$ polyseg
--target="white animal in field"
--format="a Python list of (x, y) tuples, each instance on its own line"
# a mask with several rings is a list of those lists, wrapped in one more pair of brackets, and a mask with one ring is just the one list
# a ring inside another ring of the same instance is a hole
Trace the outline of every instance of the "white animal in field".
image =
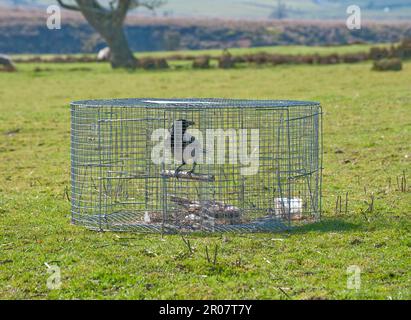
[(8, 72), (15, 71), (16, 71), (16, 69), (10, 57), (5, 55), (0, 54), (0, 66), (2, 66), (4, 71), (10, 71)]
[(109, 47), (105, 47), (98, 52), (97, 56), (97, 60), (100, 61), (109, 61), (111, 56), (111, 51)]

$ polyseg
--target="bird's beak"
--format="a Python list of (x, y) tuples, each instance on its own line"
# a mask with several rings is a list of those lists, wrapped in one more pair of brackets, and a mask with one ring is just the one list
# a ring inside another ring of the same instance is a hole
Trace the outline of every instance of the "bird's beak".
[(187, 122), (188, 126), (191, 126), (195, 124), (195, 122), (194, 121), (190, 121), (188, 120)]

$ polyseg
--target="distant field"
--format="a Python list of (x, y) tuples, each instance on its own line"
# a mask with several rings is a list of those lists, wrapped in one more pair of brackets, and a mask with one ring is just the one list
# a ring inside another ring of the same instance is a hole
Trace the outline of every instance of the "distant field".
[[(168, 0), (167, 4), (156, 10), (158, 15), (165, 15), (181, 17), (214, 17), (234, 19), (262, 19), (267, 18), (277, 10), (277, 0), (212, 0), (203, 1), (181, 0)], [(344, 0), (340, 1), (332, 0), (312, 1), (314, 0), (284, 0), (285, 8), (284, 13), (287, 18), (298, 19), (344, 19), (346, 16), (346, 9), (353, 1)], [(376, 1), (362, 0), (357, 0), (355, 4), (361, 6), (365, 19), (375, 19), (379, 20), (384, 19), (394, 20), (403, 19), (409, 19), (411, 15), (411, 3), (407, 0), (380, 0)], [(6, 0), (6, 4), (18, 3), (27, 5), (27, 3), (44, 5), (55, 4), (55, 0), (14, 1)], [(140, 14), (151, 15), (152, 13), (143, 9), (139, 9), (134, 12)], [(388, 7), (390, 10), (383, 10)]]
[[(206, 16), (232, 18), (236, 17), (257, 19), (267, 18), (277, 10), (277, 1), (273, 0), (258, 0), (250, 1), (228, 0), (211, 0), (200, 2), (194, 4), (188, 0), (170, 0), (166, 6), (158, 11), (168, 11), (169, 10), (177, 15), (188, 16)], [(286, 17), (296, 19), (343, 19), (347, 16), (346, 11), (347, 7), (353, 4), (352, 1), (326, 1), (289, 0), (281, 2), (286, 6), (285, 13)], [(411, 6), (408, 0), (387, 0), (373, 1), (371, 5), (369, 0), (358, 0), (354, 3), (362, 8), (364, 16), (368, 19), (408, 19), (411, 13)], [(391, 9), (388, 12), (383, 10), (387, 7)]]
[[(342, 45), (358, 43), (385, 43), (398, 42), (407, 37), (411, 37), (411, 25), (408, 20), (404, 21), (374, 21), (364, 20), (361, 31), (350, 31), (345, 25), (345, 19), (327, 20), (269, 20), (265, 19), (253, 20), (208, 19), (199, 17), (143, 17), (130, 14), (125, 24), (125, 30), (131, 49), (136, 52), (144, 52), (180, 50), (199, 50), (217, 48), (230, 48), (288, 46), (313, 46)], [(90, 52), (96, 52), (106, 45), (102, 38), (87, 24), (80, 13), (64, 11), (61, 30), (48, 30), (43, 27), (47, 18), (45, 10), (14, 10), (0, 8), (0, 52), (8, 54), (19, 53), (44, 54), (42, 53), (63, 54)]]
[[(402, 72), (379, 73), (371, 71), (371, 63), (324, 66), (286, 66), (222, 70), (112, 71), (107, 64), (18, 64), (18, 73), (0, 73), (0, 299), (88, 298), (153, 299), (333, 299), (338, 298), (361, 299), (411, 299), (411, 237), (411, 198), (409, 182), (405, 192), (401, 192), (401, 179), (410, 180), (411, 142), (410, 112), (411, 108), (411, 62), (406, 62)], [(66, 198), (70, 182), (70, 100), (120, 97), (203, 97), (297, 99), (321, 101), (324, 109), (324, 170), (323, 187), (324, 219), (318, 223), (297, 228), (290, 232), (269, 234), (189, 236), (193, 249), (192, 255), (179, 236), (97, 233), (70, 224), (70, 205)], [(46, 285), (49, 275), (45, 263), (61, 267), (62, 285), (59, 290), (49, 290)], [(361, 287), (358, 291), (347, 289), (347, 267), (357, 265), (361, 270)], [(331, 52), (337, 48), (264, 48), (284, 53)], [(208, 263), (205, 257), (205, 245), (220, 248), (216, 265)], [(335, 213), (337, 195), (345, 196), (348, 191), (348, 213)], [(359, 46), (339, 50), (361, 50), (367, 47)], [(373, 196), (375, 206), (369, 208)]]

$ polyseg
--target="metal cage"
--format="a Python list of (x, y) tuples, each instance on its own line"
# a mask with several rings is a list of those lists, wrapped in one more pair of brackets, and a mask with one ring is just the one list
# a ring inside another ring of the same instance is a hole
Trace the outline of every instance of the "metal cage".
[(156, 99), (82, 100), (71, 104), (71, 182), (72, 222), (96, 230), (149, 232), (232, 231), (244, 232), (284, 230), (296, 223), (317, 220), (321, 213), (322, 112), (320, 104), (315, 102), (254, 100), (195, 99), (162, 100)]

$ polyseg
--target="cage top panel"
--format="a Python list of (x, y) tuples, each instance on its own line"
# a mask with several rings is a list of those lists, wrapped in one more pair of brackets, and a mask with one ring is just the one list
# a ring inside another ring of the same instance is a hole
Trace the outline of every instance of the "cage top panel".
[(77, 101), (72, 102), (70, 106), (81, 107), (125, 107), (157, 109), (174, 109), (197, 108), (280, 108), (308, 106), (319, 106), (319, 102), (282, 100), (256, 100), (234, 99), (218, 99), (214, 98), (188, 99), (163, 99), (141, 98), (138, 99), (132, 98), (126, 99), (89, 100)]

